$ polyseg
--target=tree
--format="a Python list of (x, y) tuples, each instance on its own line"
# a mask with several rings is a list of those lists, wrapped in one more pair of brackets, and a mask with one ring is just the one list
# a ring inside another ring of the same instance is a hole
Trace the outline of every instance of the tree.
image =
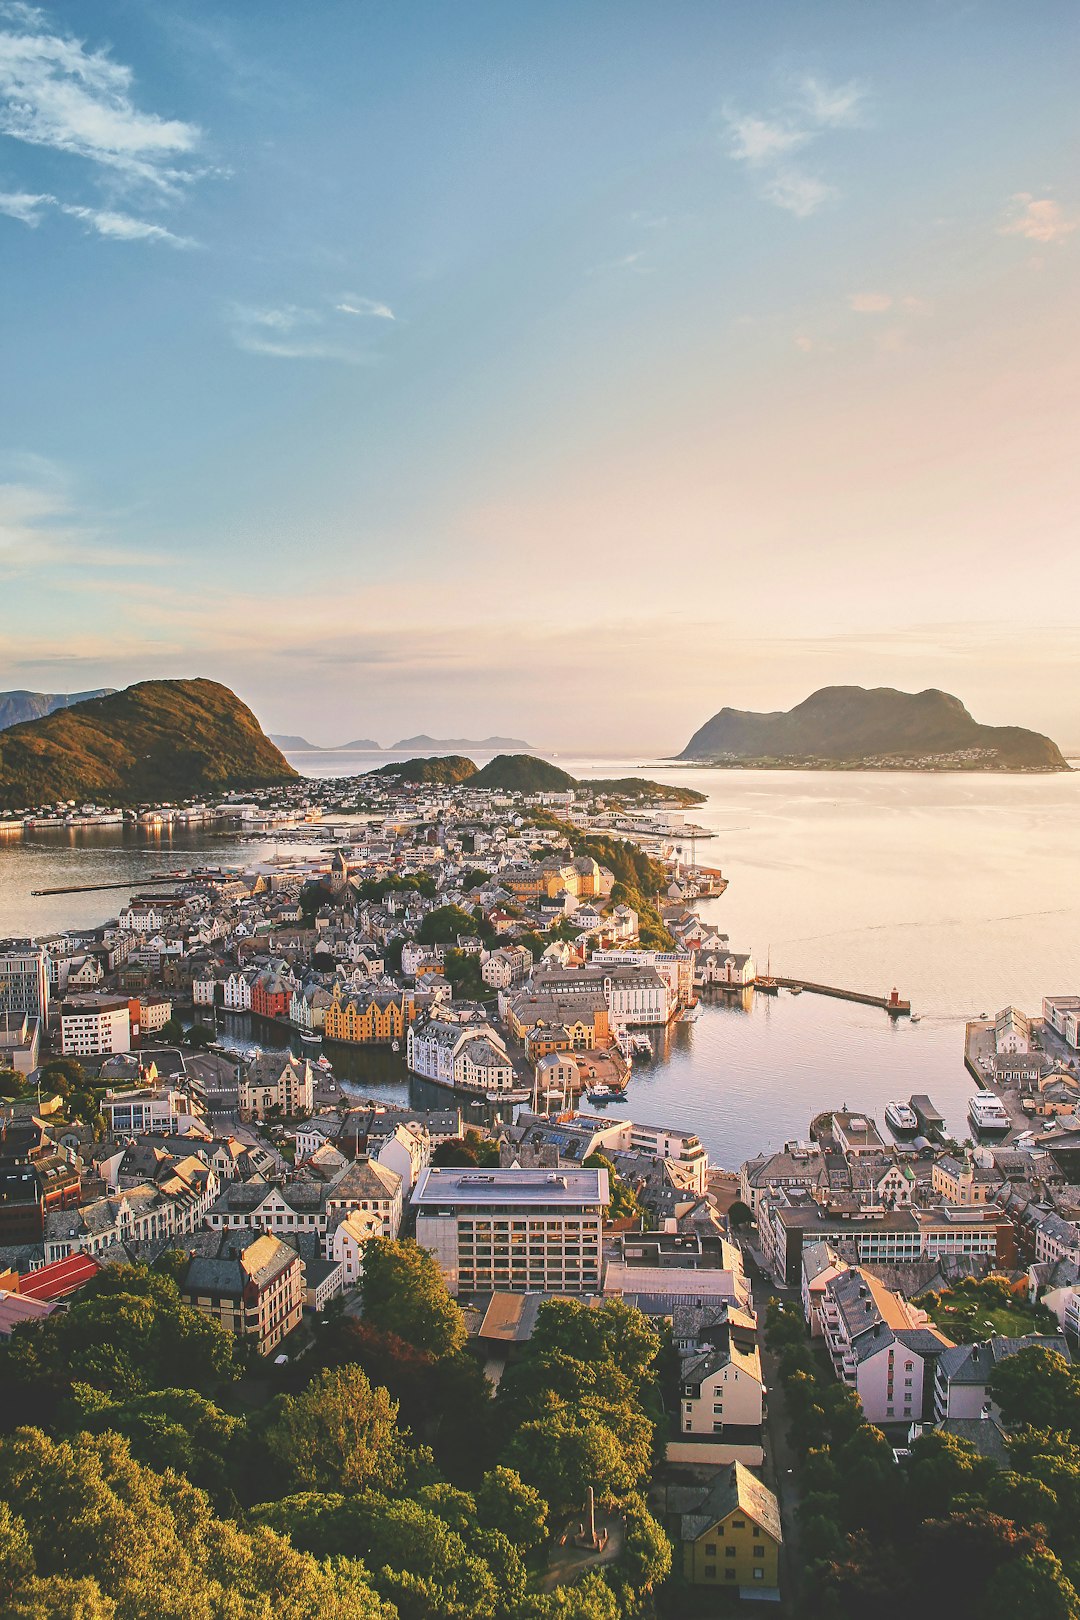
[(581, 1416), (561, 1406), (543, 1417), (524, 1424), (516, 1433), (506, 1452), (506, 1462), (539, 1491), (554, 1512), (560, 1513), (583, 1508), (590, 1485), (601, 1501), (614, 1501), (636, 1488), (643, 1477), (640, 1467), (627, 1459), (623, 1436), (604, 1423)]
[(1076, 1620), (1080, 1613), (1080, 1595), (1065, 1573), (1059, 1560), (1047, 1548), (1038, 1548), (1024, 1555), (1001, 1570), (987, 1592), (980, 1614), (987, 1620), (1011, 1620), (1020, 1615), (1038, 1616), (1040, 1620)]
[(519, 1611), (520, 1620), (620, 1620), (620, 1607), (615, 1594), (600, 1572), (595, 1570), (588, 1572), (571, 1586), (559, 1587), (553, 1592), (530, 1597)]
[(607, 1217), (610, 1221), (639, 1218), (641, 1214), (641, 1206), (635, 1193), (619, 1175), (612, 1161), (602, 1153), (594, 1152), (582, 1161), (584, 1167), (606, 1169), (609, 1177), (609, 1200), (606, 1210)]
[(487, 1528), (501, 1531), (515, 1545), (528, 1552), (546, 1539), (548, 1510), (543, 1497), (512, 1468), (500, 1465), (485, 1475), (476, 1495), (476, 1508), (480, 1523)]
[(55, 1092), (66, 1098), (73, 1091), (81, 1091), (86, 1089), (88, 1080), (82, 1065), (72, 1059), (61, 1058), (52, 1060), (41, 1067), (39, 1078), (43, 1094), (49, 1091)]
[(26, 1076), (12, 1068), (0, 1068), (0, 1096), (13, 1098), (22, 1095), (28, 1088), (28, 1082)]
[(1007, 1424), (1024, 1423), (1038, 1429), (1049, 1429), (1067, 1434), (1080, 1431), (1080, 1379), (1060, 1353), (1033, 1345), (997, 1363), (990, 1380), (988, 1391), (1000, 1407), (1003, 1419)]
[(194, 1049), (200, 1049), (204, 1050), (212, 1044), (216, 1038), (216, 1032), (211, 1028), (201, 1023), (195, 1023), (188, 1030), (186, 1036), (187, 1044)]
[(160, 1472), (170, 1467), (207, 1492), (222, 1512), (236, 1510), (235, 1487), (245, 1459), (245, 1424), (192, 1390), (166, 1389), (116, 1402), (86, 1384), (74, 1384), (71, 1397), (58, 1413), (58, 1426), (70, 1432), (102, 1433), (108, 1430), (126, 1437), (136, 1460)]
[(372, 1387), (365, 1373), (356, 1366), (322, 1371), (298, 1397), (282, 1397), (266, 1431), (266, 1443), (272, 1456), (295, 1487), (308, 1490), (353, 1492), (373, 1486), (395, 1486), (406, 1473), (407, 1442), (397, 1426), (397, 1406), (384, 1388)]
[(754, 1217), (753, 1212), (749, 1206), (741, 1200), (735, 1200), (728, 1210), (728, 1220), (730, 1228), (735, 1231), (748, 1227), (753, 1224)]
[(454, 944), (460, 935), (477, 936), (480, 932), (480, 925), (471, 913), (454, 904), (434, 908), (423, 917), (416, 936), (421, 944)]
[(360, 1289), (365, 1319), (385, 1332), (396, 1334), (414, 1347), (438, 1358), (452, 1355), (464, 1347), (467, 1336), (464, 1315), (451, 1297), (435, 1256), (411, 1239), (397, 1240), (376, 1238), (367, 1243)]
[(184, 1028), (180, 1019), (174, 1015), (164, 1022), (157, 1033), (161, 1042), (166, 1044), (179, 1042), (183, 1039)]
[(67, 1386), (76, 1370), (81, 1381), (119, 1399), (165, 1388), (188, 1388), (211, 1392), (240, 1373), (234, 1337), (220, 1324), (183, 1303), (175, 1283), (143, 1266), (117, 1265), (102, 1269), (65, 1314), (56, 1314), (43, 1321), (20, 1325), (12, 1336), (4, 1356), (8, 1376), (18, 1384)]

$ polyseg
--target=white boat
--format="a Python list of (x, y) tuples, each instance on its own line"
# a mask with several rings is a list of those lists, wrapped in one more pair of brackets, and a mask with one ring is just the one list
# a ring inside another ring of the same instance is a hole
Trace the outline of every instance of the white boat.
[(320, 1035), (314, 1032), (301, 1031), (301, 1040), (305, 1042), (315, 1043), (319, 1043), (321, 1039)]
[(914, 1024), (919, 1022), (921, 1018), (921, 1015), (917, 1013), (911, 1013), (909, 1016), (909, 1021)]
[(629, 1044), (632, 1053), (651, 1056), (653, 1051), (652, 1044), (647, 1036), (640, 1034), (630, 1035)]
[(913, 1109), (906, 1103), (901, 1100), (892, 1100), (885, 1107), (885, 1117), (886, 1121), (895, 1134), (901, 1135), (914, 1134), (918, 1129), (918, 1119)]
[(605, 1084), (600, 1084), (590, 1088), (587, 1093), (588, 1098), (591, 1103), (600, 1105), (617, 1100), (623, 1095), (622, 1090)]
[(1011, 1122), (1008, 1114), (997, 1095), (990, 1091), (982, 1090), (977, 1092), (969, 1099), (968, 1108), (969, 1119), (977, 1131), (986, 1133), (997, 1132), (1007, 1132), (1011, 1127)]

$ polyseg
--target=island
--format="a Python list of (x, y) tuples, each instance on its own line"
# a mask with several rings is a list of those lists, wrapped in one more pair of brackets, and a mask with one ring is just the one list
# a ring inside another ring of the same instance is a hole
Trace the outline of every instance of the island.
[(723, 708), (700, 728), (676, 758), (719, 766), (769, 768), (1004, 771), (1058, 771), (1070, 768), (1058, 746), (1045, 735), (1015, 726), (993, 726), (977, 723), (958, 698), (935, 688), (911, 694), (890, 688), (867, 689), (857, 686), (830, 686), (817, 691), (791, 710), (766, 713)]
[(476, 789), (506, 793), (534, 794), (580, 792), (653, 803), (661, 801), (683, 807), (706, 802), (707, 795), (695, 790), (635, 777), (579, 780), (550, 762), (532, 755), (502, 755), (496, 756), (481, 769), (466, 756), (446, 755), (389, 763), (367, 774), (373, 777), (391, 778), (403, 784), (422, 786), (468, 786)]
[(326, 747), (312, 743), (302, 736), (287, 734), (270, 734), (269, 740), (282, 751), (288, 753), (314, 752), (327, 753), (354, 752), (382, 752), (381, 744), (369, 738), (356, 739), (335, 747)]
[(391, 751), (398, 752), (429, 750), (462, 750), (469, 749), (481, 752), (502, 752), (531, 753), (536, 751), (531, 743), (515, 738), (492, 736), (481, 740), (461, 738), (434, 738), (425, 734), (400, 740), (394, 744)]
[(269, 787), (298, 780), (298, 774), (264, 733), (253, 713), (228, 687), (206, 679), (145, 681), (108, 696), (86, 701), (0, 733), (0, 806), (11, 809), (70, 800), (122, 806), (187, 799), (210, 792)]

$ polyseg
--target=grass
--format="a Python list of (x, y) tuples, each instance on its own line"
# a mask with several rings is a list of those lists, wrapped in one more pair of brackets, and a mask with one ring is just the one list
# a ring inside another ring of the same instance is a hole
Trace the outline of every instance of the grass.
[(1057, 1331), (1057, 1323), (1051, 1314), (1040, 1306), (1032, 1306), (1018, 1298), (1003, 1299), (1001, 1290), (995, 1285), (973, 1285), (942, 1291), (939, 1296), (925, 1296), (915, 1302), (927, 1311), (934, 1324), (957, 1343), (970, 1343), (984, 1340), (993, 1335), (1018, 1337), (1034, 1333), (1050, 1334)]

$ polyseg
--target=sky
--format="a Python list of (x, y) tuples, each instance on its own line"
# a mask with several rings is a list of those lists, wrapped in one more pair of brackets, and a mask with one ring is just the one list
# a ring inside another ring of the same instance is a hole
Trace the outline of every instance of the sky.
[(1080, 97), (1080, 12), (1074, 4), (738, 0), (342, 1), (0, 3), (0, 686), (62, 692), (160, 677), (207, 676), (230, 684), (270, 729), (328, 744), (360, 736), (511, 734), (559, 750), (672, 753), (719, 707), (784, 709), (831, 682), (949, 689), (985, 723), (1030, 725), (1080, 749)]

